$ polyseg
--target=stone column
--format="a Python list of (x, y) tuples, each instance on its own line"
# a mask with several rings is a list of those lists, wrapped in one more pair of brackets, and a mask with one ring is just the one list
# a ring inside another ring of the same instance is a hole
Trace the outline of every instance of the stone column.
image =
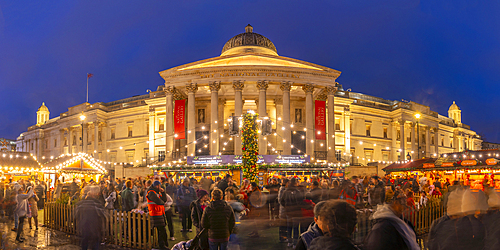
[(94, 123), (94, 152), (95, 150), (94, 157), (95, 159), (99, 159), (99, 143), (98, 139), (99, 127), (99, 122), (96, 120)]
[[(148, 157), (151, 158), (151, 156), (154, 157), (156, 157), (155, 153), (155, 143), (156, 145), (155, 136), (155, 124), (156, 118), (155, 113), (156, 115), (155, 108), (153, 107), (149, 107), (149, 134), (148, 138), (149, 144), (148, 142), (149, 153)], [(152, 161), (149, 159), (147, 159), (148, 164), (150, 162)]]
[(414, 160), (416, 159), (417, 151), (419, 150), (416, 150), (416, 139), (415, 141), (416, 134), (415, 125), (417, 125), (413, 122), (410, 123), (411, 129), (411, 149), (413, 152), (411, 159)]
[(314, 122), (314, 110), (313, 99), (314, 85), (310, 83), (306, 84), (302, 87), (302, 88), (305, 93), (306, 97), (305, 109), (306, 117), (306, 154), (311, 156), (311, 158), (314, 158), (314, 143), (315, 139)]
[(346, 156), (349, 156), (351, 151), (350, 150), (350, 139), (351, 135), (350, 126), (350, 107), (344, 107), (344, 130), (345, 134), (344, 137), (345, 145), (345, 150)]
[(175, 87), (171, 86), (166, 86), (164, 90), (166, 94), (166, 117), (165, 122), (166, 132), (166, 136), (165, 140), (166, 142), (166, 146), (165, 159), (168, 160), (172, 160), (172, 156), (174, 145), (174, 137), (173, 114), (173, 100), (175, 92)]
[(211, 112), (210, 110), (211, 115), (210, 138), (209, 146), (210, 150), (210, 155), (218, 155), (219, 151), (219, 146), (218, 123), (218, 92), (220, 89), (220, 82), (216, 81), (212, 82), (210, 82), (208, 86), (209, 86), (211, 93)]
[(439, 154), (439, 147), (441, 142), (440, 141), (439, 134), (439, 130), (438, 128), (434, 128), (435, 134), (434, 152), (437, 154), (437, 157), (441, 156)]
[(73, 145), (73, 134), (74, 132), (72, 127), (71, 127), (67, 130), (69, 130), (68, 147), (68, 154), (72, 154), (73, 152), (72, 153)]
[(82, 140), (81, 140), (83, 147), (80, 148), (80, 151), (81, 149), (83, 153), (87, 153), (88, 137), (88, 124), (85, 123), (81, 126), (83, 126), (82, 136)]
[[(235, 109), (234, 107), (235, 112), (235, 116), (239, 117), (242, 115), (243, 105), (242, 95), (242, 91), (244, 87), (244, 81), (242, 80), (237, 80), (233, 81), (233, 86), (235, 94)], [(234, 139), (234, 154), (237, 155), (242, 155), (242, 151), (241, 138), (240, 136), (236, 136)]]
[[(258, 108), (259, 118), (263, 121), (265, 116), (266, 118), (267, 116), (266, 99), (266, 91), (268, 87), (269, 82), (265, 80), (259, 80), (257, 83), (257, 87), (259, 90), (259, 99)], [(264, 137), (261, 132), (258, 136), (259, 144), (259, 154), (262, 155), (267, 155), (267, 142), (268, 141), (264, 140), (265, 135)]]
[(196, 123), (195, 96), (196, 91), (197, 93), (198, 88), (196, 83), (191, 83), (186, 85), (186, 89), (188, 94), (187, 113), (187, 146), (188, 144), (187, 151), (187, 156), (194, 156), (196, 147), (195, 149), (196, 144), (194, 143), (196, 139)]
[[(277, 126), (277, 130), (281, 133), (283, 138), (278, 138), (278, 140), (286, 140), (283, 144), (283, 155), (291, 155), (291, 130), (290, 124), (291, 126), (290, 113), (290, 93), (291, 87), (293, 83), (289, 81), (283, 81), (280, 86), (283, 93), (283, 102), (282, 115), (283, 113), (282, 122), (282, 126)], [(282, 129), (284, 126), (285, 130)]]
[(103, 150), (103, 158), (105, 161), (109, 161), (108, 154), (107, 149), (108, 151), (107, 144), (107, 138), (108, 140), (107, 133), (107, 124), (104, 122), (100, 122), (101, 130), (101, 143)]
[(431, 145), (430, 138), (430, 127), (426, 127), (425, 131), (426, 135), (425, 133), (426, 138), (425, 151), (425, 157), (429, 157), (431, 155), (430, 150), (430, 143)]
[(330, 162), (337, 162), (336, 155), (335, 140), (336, 142), (335, 133), (335, 115), (334, 96), (337, 90), (337, 88), (333, 86), (328, 86), (326, 89), (328, 97), (327, 101), (328, 103), (328, 120), (327, 125), (328, 123), (327, 134), (327, 144), (328, 148), (327, 155), (327, 161)]
[(407, 138), (405, 134), (405, 121), (401, 120), (399, 121), (400, 127), (400, 150), (401, 148), (400, 155), (400, 161), (405, 161), (406, 159), (406, 143), (407, 145), (406, 138)]
[(390, 124), (392, 125), (391, 128), (391, 161), (395, 162), (398, 161), (397, 154), (397, 123), (398, 122), (394, 121)]

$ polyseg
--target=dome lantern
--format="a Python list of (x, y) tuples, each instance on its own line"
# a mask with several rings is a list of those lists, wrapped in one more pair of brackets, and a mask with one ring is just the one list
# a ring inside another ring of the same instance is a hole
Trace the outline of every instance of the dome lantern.
[(258, 53), (274, 55), (278, 55), (275, 45), (266, 37), (257, 33), (253, 33), (253, 28), (249, 23), (245, 28), (245, 32), (237, 35), (228, 40), (222, 49), (221, 56), (237, 54), (250, 53)]
[(37, 113), (37, 121), (36, 125), (40, 126), (41, 125), (45, 124), (49, 119), (49, 117), (50, 113), (48, 108), (46, 107), (44, 101), (41, 106), (38, 109), (36, 113)]
[(448, 111), (448, 117), (454, 120), (455, 123), (460, 124), (461, 124), (461, 111), (457, 104), (456, 106), (456, 104), (454, 100), (453, 103), (450, 107)]

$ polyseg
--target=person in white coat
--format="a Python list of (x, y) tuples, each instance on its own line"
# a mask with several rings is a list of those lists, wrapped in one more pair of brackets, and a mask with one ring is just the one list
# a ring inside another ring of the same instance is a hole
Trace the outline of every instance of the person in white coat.
[(28, 198), (32, 197), (34, 192), (32, 188), (28, 186), (28, 193), (24, 195), (24, 188), (21, 186), (16, 197), (17, 202), (17, 206), (15, 212), (19, 219), (19, 224), (17, 229), (17, 233), (16, 240), (20, 242), (22, 242), (25, 240), (21, 236), (23, 229), (25, 218), (29, 211), (27, 210), (29, 209), (28, 202)]

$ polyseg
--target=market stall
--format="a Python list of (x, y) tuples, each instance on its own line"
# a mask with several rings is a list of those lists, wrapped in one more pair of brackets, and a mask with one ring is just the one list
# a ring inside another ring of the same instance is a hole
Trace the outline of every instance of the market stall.
[(76, 154), (68, 154), (62, 155), (44, 164), (43, 171), (45, 179), (50, 181), (50, 189), (54, 186), (56, 180), (59, 180), (63, 183), (68, 183), (75, 179), (79, 180), (83, 179), (87, 182), (93, 180), (99, 182), (103, 175), (107, 174), (106, 170), (98, 161), (88, 154), (82, 153), (78, 153)]
[(30, 180), (42, 179), (43, 176), (41, 171), (43, 166), (38, 162), (36, 158), (29, 153), (25, 152), (0, 152), (0, 179), (4, 179), (7, 180), (11, 178), (14, 182), (22, 178), (25, 179), (29, 178)]
[(408, 176), (415, 176), (415, 175), (420, 177), (424, 176), (424, 170), (436, 162), (436, 158), (425, 158), (423, 159), (413, 160), (402, 162), (394, 163), (382, 169), (384, 171), (392, 177), (401, 176), (399, 177)]

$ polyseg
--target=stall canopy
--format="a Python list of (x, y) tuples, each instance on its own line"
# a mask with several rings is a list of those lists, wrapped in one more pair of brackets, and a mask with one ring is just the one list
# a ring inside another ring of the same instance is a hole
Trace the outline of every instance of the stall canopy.
[(7, 175), (29, 175), (32, 173), (38, 172), (42, 170), (42, 166), (36, 159), (36, 158), (29, 153), (25, 152), (0, 152), (0, 173)]
[(411, 161), (404, 163), (399, 164), (397, 163), (392, 164), (382, 169), (383, 170), (387, 173), (395, 172), (414, 171), (419, 171), (425, 169), (425, 168), (434, 167), (434, 162), (437, 160), (434, 158), (423, 158), (425, 159), (420, 159)]
[(108, 171), (96, 160), (91, 156), (84, 153), (78, 153), (76, 154), (65, 154), (58, 157), (44, 164), (43, 171), (49, 173), (57, 173), (61, 172), (70, 173), (75, 173), (98, 174), (104, 174)]

